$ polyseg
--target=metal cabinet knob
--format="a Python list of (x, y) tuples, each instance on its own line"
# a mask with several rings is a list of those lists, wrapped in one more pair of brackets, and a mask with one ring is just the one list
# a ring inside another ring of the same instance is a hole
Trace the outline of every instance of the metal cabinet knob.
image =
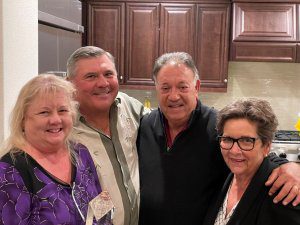
[(224, 83), (227, 83), (229, 81), (226, 79), (224, 79)]
[(123, 76), (121, 74), (120, 76), (120, 80), (123, 80)]

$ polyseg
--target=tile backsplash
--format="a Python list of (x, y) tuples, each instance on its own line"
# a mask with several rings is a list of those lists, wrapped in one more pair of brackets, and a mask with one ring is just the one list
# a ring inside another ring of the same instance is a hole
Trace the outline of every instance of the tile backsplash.
[[(204, 104), (215, 107), (217, 110), (223, 107), (227, 104), (239, 98), (252, 97), (261, 98), (269, 101), (273, 108), (279, 120), (279, 129), (295, 130), (294, 126), (298, 118), (298, 113), (300, 113), (300, 63), (281, 63), (259, 62), (230, 62), (228, 69), (228, 87), (226, 93), (199, 92), (199, 97)], [(149, 96), (149, 91), (122, 89), (121, 91), (125, 92), (131, 96), (136, 98), (143, 102), (146, 96)], [(151, 107), (157, 107), (157, 103), (155, 91), (154, 90), (150, 92)]]

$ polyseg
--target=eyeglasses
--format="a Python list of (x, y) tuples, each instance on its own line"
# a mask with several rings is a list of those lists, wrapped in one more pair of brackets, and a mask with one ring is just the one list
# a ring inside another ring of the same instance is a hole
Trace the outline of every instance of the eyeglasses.
[(233, 146), (236, 141), (238, 145), (241, 150), (245, 151), (249, 151), (253, 149), (255, 144), (255, 141), (260, 138), (248, 137), (242, 137), (237, 139), (229, 137), (223, 136), (219, 136), (218, 138), (220, 145), (221, 148), (225, 150), (230, 150)]

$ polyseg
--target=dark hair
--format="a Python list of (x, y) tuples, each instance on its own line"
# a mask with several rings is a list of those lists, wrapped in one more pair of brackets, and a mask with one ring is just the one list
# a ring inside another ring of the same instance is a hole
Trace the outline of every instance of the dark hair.
[(185, 65), (193, 71), (195, 77), (194, 78), (195, 81), (199, 80), (199, 73), (192, 58), (188, 53), (182, 52), (173, 52), (171, 53), (167, 53), (160, 56), (155, 62), (155, 64), (152, 72), (154, 81), (156, 82), (157, 75), (163, 66), (170, 63), (173, 63), (177, 65), (179, 64), (183, 64)]
[(252, 98), (242, 100), (238, 100), (226, 106), (218, 112), (217, 121), (217, 131), (219, 135), (223, 135), (224, 127), (225, 123), (230, 119), (236, 119), (243, 118), (248, 120), (256, 124), (257, 128), (257, 134), (262, 141), (263, 145), (271, 142), (274, 137), (278, 124), (278, 121), (268, 101)]

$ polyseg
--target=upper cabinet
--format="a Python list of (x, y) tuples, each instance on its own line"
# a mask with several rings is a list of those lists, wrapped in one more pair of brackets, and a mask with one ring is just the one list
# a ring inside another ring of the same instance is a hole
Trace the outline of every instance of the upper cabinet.
[(115, 56), (119, 79), (121, 85), (131, 88), (145, 88), (145, 86), (153, 86), (152, 71), (155, 59), (165, 52), (183, 51), (189, 53), (194, 59), (199, 70), (201, 81), (201, 89), (211, 91), (226, 91), (227, 83), (227, 72), (229, 41), (229, 35), (230, 1), (223, 0), (215, 1), (168, 1), (100, 1), (94, 0), (92, 1), (82, 1), (83, 7), (84, 24), (87, 29), (86, 35), (84, 39), (84, 44), (98, 46), (110, 52)]
[[(87, 5), (85, 2), (82, 2), (83, 6), (83, 23), (86, 28), (86, 32), (83, 39), (86, 45), (92, 45), (102, 47), (107, 51), (111, 53), (115, 58), (116, 67), (117, 71), (124, 71), (124, 51), (125, 17), (125, 4), (118, 2), (113, 2), (91, 3)], [(122, 74), (119, 78), (122, 79)]]
[[(126, 35), (124, 38), (125, 42), (125, 46), (121, 47), (123, 52), (125, 55), (125, 59), (122, 63), (125, 65), (124, 70), (119, 72), (123, 76), (120, 76), (120, 83), (130, 85), (149, 85), (153, 84), (151, 74), (153, 63), (158, 54), (159, 26), (159, 4), (155, 3), (151, 4), (139, 3), (126, 3), (126, 20), (125, 18)], [(105, 46), (99, 46), (105, 49)]]
[(265, 0), (256, 2), (250, 1), (233, 1), (232, 31), (231, 60), (242, 61), (270, 61), (293, 62), (299, 61), (298, 53), (299, 56), (299, 48), (298, 46), (300, 42), (299, 30), (299, 4), (295, 1), (278, 1), (273, 2)]
[(199, 5), (198, 3), (197, 7), (196, 40), (195, 48), (196, 50), (194, 58), (199, 71), (202, 84), (203, 87), (212, 88), (213, 91), (223, 88), (227, 87), (228, 54), (229, 44), (229, 13), (230, 5), (216, 4), (206, 4)]

